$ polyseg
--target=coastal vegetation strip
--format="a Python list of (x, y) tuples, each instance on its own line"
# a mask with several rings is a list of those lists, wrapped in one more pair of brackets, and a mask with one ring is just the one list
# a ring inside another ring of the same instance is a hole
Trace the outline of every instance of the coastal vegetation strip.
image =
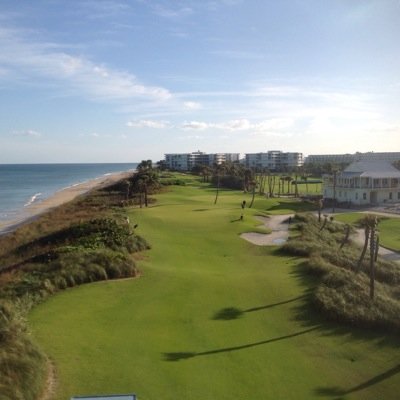
[[(84, 286), (60, 293), (33, 310), (30, 320), (36, 339), (57, 364), (59, 380), (56, 398), (67, 399), (76, 393), (97, 393), (136, 392), (143, 399), (163, 398), (168, 399), (182, 398), (191, 399), (239, 397), (256, 399), (307, 399), (338, 396), (355, 399), (396, 398), (399, 381), (398, 368), (398, 339), (386, 333), (327, 322), (325, 316), (317, 313), (309, 301), (320, 278), (306, 272), (302, 265), (308, 255), (286, 255), (272, 248), (254, 246), (240, 239), (239, 235), (259, 224), (254, 216), (260, 214), (301, 211), (301, 202), (256, 196), (253, 208), (240, 209), (244, 199), (250, 203), (252, 192), (245, 194), (241, 191), (220, 191), (218, 202), (214, 205), (215, 189), (186, 176), (167, 177), (181, 182), (160, 193), (153, 207), (131, 208), (129, 218), (139, 225), (141, 233), (153, 246), (138, 263), (143, 276), (138, 280), (107, 282)], [(336, 236), (343, 238), (342, 229)], [(244, 218), (238, 221), (243, 210)]]
[[(99, 280), (136, 276), (138, 272), (133, 254), (149, 248), (147, 242), (135, 233), (135, 225), (130, 225), (125, 213), (127, 179), (92, 192), (60, 207), (52, 210), (29, 223), (24, 224), (10, 234), (0, 237), (0, 335), (0, 392), (2, 400), (36, 400), (42, 390), (43, 383), (46, 379), (46, 357), (32, 340), (27, 329), (25, 318), (31, 308), (57, 292), (78, 285)], [(137, 193), (143, 198), (143, 188), (132, 185), (132, 192)], [(156, 187), (147, 182), (146, 196)], [(132, 195), (129, 203), (134, 204), (137, 199)], [(133, 183), (138, 175), (130, 175)]]

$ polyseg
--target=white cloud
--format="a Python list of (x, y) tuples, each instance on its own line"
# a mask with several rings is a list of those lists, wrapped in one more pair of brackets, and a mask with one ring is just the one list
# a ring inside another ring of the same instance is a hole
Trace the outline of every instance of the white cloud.
[(252, 122), (247, 119), (243, 118), (241, 119), (236, 119), (218, 123), (214, 123), (201, 121), (196, 121), (186, 122), (181, 125), (181, 128), (187, 130), (187, 129), (198, 130), (214, 129), (231, 132), (244, 131), (252, 131), (255, 133), (263, 133), (284, 131), (292, 127), (294, 123), (294, 120), (290, 118), (272, 118), (257, 122)]
[(32, 137), (37, 138), (42, 136), (43, 135), (39, 132), (32, 130), (26, 130), (22, 131), (16, 131), (12, 132), (12, 135), (15, 136), (28, 137)]
[(192, 101), (187, 101), (183, 104), (186, 109), (191, 110), (198, 110), (202, 108), (202, 105), (200, 103)]
[(266, 120), (262, 121), (259, 123), (255, 124), (254, 128), (255, 126), (256, 131), (262, 132), (275, 131), (280, 131), (288, 129), (293, 127), (295, 121), (291, 118), (273, 118)]
[(195, 121), (192, 121), (188, 122), (184, 122), (181, 127), (185, 130), (204, 130), (209, 128), (213, 126), (214, 125), (204, 122)]
[(255, 125), (252, 125), (248, 119), (235, 119), (237, 120), (232, 120), (224, 123), (216, 124), (215, 126), (219, 129), (221, 129), (231, 131), (239, 131), (252, 129)]
[(168, 121), (147, 120), (137, 120), (135, 121), (128, 121), (126, 125), (129, 127), (138, 128), (146, 128), (163, 129), (169, 127), (170, 125)]
[(180, 139), (187, 140), (201, 140), (205, 139), (205, 137), (200, 135), (190, 135), (186, 136), (181, 136)]
[(71, 89), (92, 99), (111, 100), (127, 100), (135, 98), (143, 98), (158, 101), (164, 101), (170, 99), (173, 95), (166, 89), (161, 87), (144, 85), (131, 73), (110, 68), (101, 64), (95, 63), (83, 56), (76, 56), (58, 50), (56, 44), (31, 42), (22, 38), (21, 32), (0, 27), (0, 67), (11, 67), (25, 77), (41, 77), (62, 83), (67, 83)]

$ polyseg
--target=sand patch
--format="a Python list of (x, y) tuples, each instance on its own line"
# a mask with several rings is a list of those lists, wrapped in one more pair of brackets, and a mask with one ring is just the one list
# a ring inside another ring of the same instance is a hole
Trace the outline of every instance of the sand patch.
[(244, 233), (239, 236), (255, 245), (264, 246), (275, 246), (280, 245), (286, 242), (289, 236), (289, 225), (288, 220), (290, 217), (293, 218), (293, 215), (271, 215), (270, 217), (256, 216), (257, 219), (263, 223), (259, 227), (265, 227), (271, 230), (272, 232), (268, 234), (265, 234), (253, 232)]

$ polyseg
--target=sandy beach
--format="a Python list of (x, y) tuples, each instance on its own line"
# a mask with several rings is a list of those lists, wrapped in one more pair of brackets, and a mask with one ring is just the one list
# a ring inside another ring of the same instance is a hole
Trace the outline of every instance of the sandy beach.
[(39, 202), (34, 203), (27, 207), (21, 212), (22, 216), (16, 219), (7, 221), (0, 221), (0, 235), (6, 234), (16, 229), (20, 226), (29, 222), (36, 218), (40, 215), (52, 209), (70, 201), (83, 194), (95, 188), (106, 186), (132, 175), (132, 172), (125, 171), (127, 172), (121, 172), (99, 177), (58, 191), (51, 196)]

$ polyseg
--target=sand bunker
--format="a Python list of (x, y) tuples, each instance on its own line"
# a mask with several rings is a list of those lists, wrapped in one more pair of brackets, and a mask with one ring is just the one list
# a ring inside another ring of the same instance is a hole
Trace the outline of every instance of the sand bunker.
[(259, 216), (255, 217), (262, 222), (261, 227), (265, 227), (269, 228), (272, 232), (268, 234), (265, 234), (253, 232), (244, 233), (239, 236), (255, 245), (264, 246), (276, 246), (285, 243), (289, 236), (289, 225), (288, 220), (291, 216), (293, 219), (293, 215), (272, 215), (269, 217), (265, 217)]

